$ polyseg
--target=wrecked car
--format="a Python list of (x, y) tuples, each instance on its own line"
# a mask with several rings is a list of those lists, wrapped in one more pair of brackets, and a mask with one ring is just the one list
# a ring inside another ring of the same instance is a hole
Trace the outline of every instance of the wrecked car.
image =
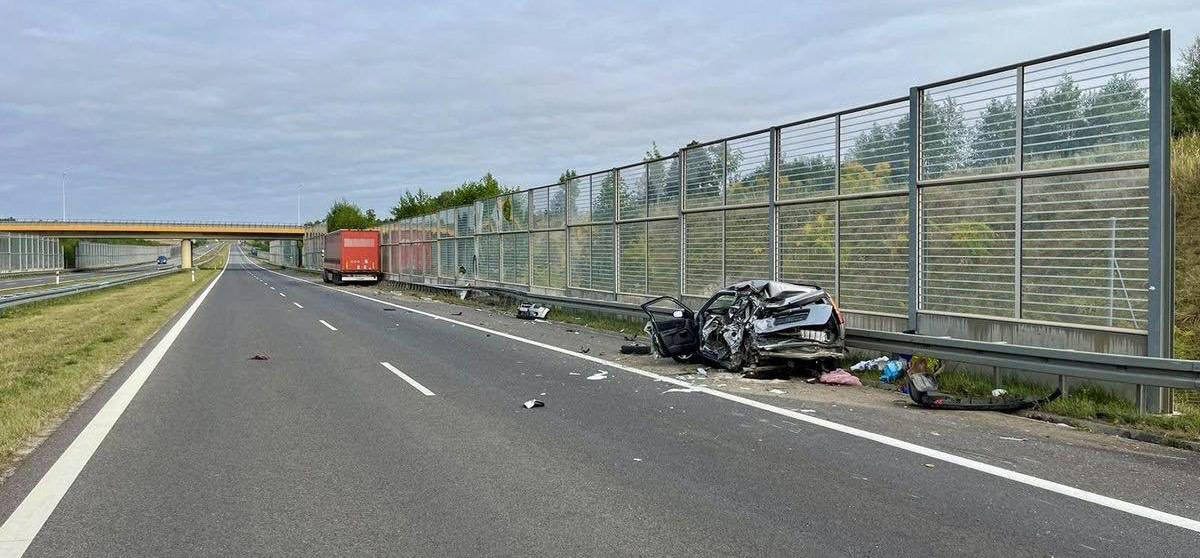
[(640, 305), (649, 318), (648, 327), (654, 351), (661, 356), (669, 356), (683, 362), (699, 358), (731, 371), (751, 370), (769, 361), (797, 361), (811, 364), (820, 369), (834, 369), (843, 357), (845, 337), (844, 319), (831, 297), (821, 287), (763, 280), (751, 280), (733, 284), (717, 292), (696, 312), (679, 300), (668, 296), (658, 297)]

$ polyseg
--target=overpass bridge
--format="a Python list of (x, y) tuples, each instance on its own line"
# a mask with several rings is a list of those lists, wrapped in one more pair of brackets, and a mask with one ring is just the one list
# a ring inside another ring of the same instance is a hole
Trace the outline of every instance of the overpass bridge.
[(270, 240), (301, 240), (304, 236), (304, 226), (295, 224), (219, 222), (147, 221), (100, 220), (21, 220), (17, 221), (0, 221), (0, 233), (33, 234), (51, 237), (78, 238), (129, 238), (152, 239), (180, 239), (182, 268), (190, 268), (192, 264), (192, 241), (199, 239), (226, 240), (231, 239)]

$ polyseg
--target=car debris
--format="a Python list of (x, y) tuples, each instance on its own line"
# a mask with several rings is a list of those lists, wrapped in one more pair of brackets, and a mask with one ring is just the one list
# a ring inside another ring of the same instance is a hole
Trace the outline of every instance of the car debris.
[(462, 311), (458, 311), (451, 314), (452, 315), (456, 316), (460, 316), (464, 314), (463, 313)]
[(550, 308), (537, 303), (526, 302), (519, 305), (516, 315), (518, 318), (531, 320), (536, 319), (545, 319), (550, 311)]
[(889, 362), (890, 358), (886, 356), (882, 356), (874, 359), (860, 361), (850, 367), (850, 371), (863, 371), (875, 369), (880, 369)]
[(256, 354), (247, 360), (264, 361), (270, 360), (269, 356), (264, 354)]
[(934, 409), (965, 410), (986, 410), (1010, 412), (1046, 405), (1061, 396), (1061, 389), (1044, 398), (1016, 397), (1006, 395), (983, 397), (957, 396), (940, 391), (935, 377), (927, 374), (911, 374), (908, 381), (909, 395), (915, 403), (924, 407)]
[(546, 403), (536, 399), (532, 399), (527, 401), (523, 404), (526, 409), (531, 409), (537, 407), (544, 407)]
[(591, 349), (590, 346), (581, 346), (579, 350), (579, 352), (585, 354), (589, 353)]
[(816, 378), (816, 382), (829, 385), (837, 385), (862, 386), (861, 380), (857, 377), (844, 370), (839, 368), (839, 369), (821, 374), (820, 376)]
[(588, 380), (603, 380), (608, 378), (608, 372), (601, 370), (596, 373), (591, 375), (586, 378)]
[(902, 360), (892, 360), (883, 366), (882, 372), (879, 380), (884, 383), (892, 383), (899, 379), (907, 366), (906, 362)]
[(630, 354), (645, 355), (651, 353), (650, 346), (637, 343), (633, 343), (631, 344), (622, 344), (620, 351), (623, 354)]
[[(640, 305), (650, 319), (647, 328), (655, 353), (684, 363), (698, 357), (733, 372), (755, 370), (763, 360), (786, 360), (813, 363), (824, 369), (832, 368), (843, 358), (845, 343), (844, 319), (831, 297), (821, 287), (763, 280), (751, 280), (732, 284), (714, 295), (696, 312), (677, 299), (667, 296), (655, 298)], [(675, 309), (663, 309), (666, 304), (672, 305)]]

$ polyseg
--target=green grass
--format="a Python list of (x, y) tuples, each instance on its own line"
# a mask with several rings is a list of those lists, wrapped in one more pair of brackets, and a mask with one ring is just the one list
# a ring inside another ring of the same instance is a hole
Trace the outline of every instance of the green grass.
[[(1095, 385), (1084, 384), (1071, 387), (1066, 395), (1048, 404), (1042, 411), (1062, 416), (1108, 423), (1142, 429), (1168, 435), (1200, 440), (1200, 406), (1187, 398), (1175, 404), (1179, 415), (1161, 415), (1139, 414), (1134, 403), (1119, 394)], [(949, 366), (937, 376), (940, 391), (961, 396), (987, 397), (995, 387), (992, 376), (970, 373)], [(1042, 398), (1053, 392), (1054, 387), (1010, 376), (1000, 378), (1000, 386), (1014, 396)], [(878, 383), (880, 371), (870, 370), (861, 372), (851, 372), (867, 383)], [(846, 370), (853, 364), (867, 358), (862, 354), (852, 354), (846, 360)], [(903, 385), (906, 381), (902, 378), (896, 385)]]
[(225, 252), (196, 271), (196, 282), (191, 281), (190, 273), (179, 273), (126, 285), (18, 307), (0, 315), (0, 338), (5, 340), (6, 349), (0, 352), (0, 469), (10, 464), (26, 441), (57, 421), (112, 369), (121, 365), (151, 336), (177, 313), (218, 274), (225, 261)]

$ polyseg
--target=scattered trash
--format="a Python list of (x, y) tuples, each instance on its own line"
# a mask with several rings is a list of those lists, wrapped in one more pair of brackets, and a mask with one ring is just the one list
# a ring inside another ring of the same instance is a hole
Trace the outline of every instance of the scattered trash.
[(1056, 426), (1068, 428), (1070, 429), (1074, 429), (1075, 427), (1069, 424), (1060, 422), (1059, 423), (1055, 423)]
[(673, 392), (682, 393), (692, 393), (701, 391), (697, 388), (693, 387), (689, 387), (687, 388), (671, 388), (666, 390), (662, 392), (664, 394)]
[(935, 465), (932, 463), (926, 463), (925, 466), (927, 468), (935, 468)]
[(255, 354), (254, 356), (250, 357), (249, 361), (250, 360), (261, 361), (266, 361), (271, 359), (268, 355), (260, 354)]
[(461, 311), (457, 311), (459, 312), (452, 313), (452, 315), (456, 316), (460, 316), (464, 313)]
[(636, 334), (632, 336), (627, 335), (623, 335), (623, 339), (626, 341), (636, 341), (638, 336)]
[(518, 318), (525, 319), (542, 319), (546, 318), (550, 310), (550, 308), (537, 303), (526, 302), (519, 305), (516, 315)]
[(1004, 389), (999, 389), (999, 388), (991, 391), (991, 395), (994, 397), (1000, 397), (1008, 394), (1008, 391)]
[(588, 346), (581, 346), (579, 350), (580, 353), (586, 354), (590, 352), (590, 347)]
[(525, 402), (524, 405), (525, 408), (530, 409), (537, 407), (541, 407), (545, 406), (544, 402), (536, 399), (532, 399)]
[(778, 394), (783, 395), (781, 394), (786, 394), (786, 391), (778, 389), (770, 389), (769, 392), (774, 394)]
[(1025, 438), (1021, 438), (1004, 436), (1000, 436), (999, 439), (1004, 440), (1022, 442), (1027, 441), (1027, 439)]
[(569, 372), (569, 375), (576, 376), (582, 375), (580, 373), (574, 372)]
[(643, 460), (640, 458), (633, 458), (633, 460), (637, 462), (641, 462)]
[(633, 344), (625, 344), (621, 346), (620, 352), (623, 354), (636, 354), (641, 355), (650, 354), (650, 346), (635, 343)]
[(706, 369), (702, 367), (698, 367), (696, 372), (700, 375), (705, 375), (705, 377), (708, 373)]
[[(640, 305), (650, 319), (650, 333), (659, 354), (685, 362), (695, 355), (730, 371), (754, 370), (762, 359), (782, 359), (812, 362), (824, 366), (844, 356), (844, 321), (829, 295), (819, 287), (764, 280), (750, 280), (733, 284), (716, 293), (696, 313), (678, 300), (670, 297), (658, 297)], [(661, 307), (664, 302), (669, 302), (679, 309), (668, 312)]]
[(383, 311), (394, 311), (397, 309), (390, 307), (387, 307), (383, 308)]
[(564, 330), (566, 331), (564, 332), (577, 334), (579, 333), (577, 330), (568, 328), (568, 329)]
[(941, 434), (935, 431), (931, 431), (930, 434), (934, 436), (940, 437), (941, 435)]
[(886, 383), (891, 383), (897, 380), (903, 373), (906, 367), (906, 362), (902, 360), (891, 360), (882, 368), (882, 373), (880, 377), (880, 381)]
[(856, 371), (862, 371), (874, 369), (881, 369), (890, 359), (884, 355), (875, 359), (861, 361), (851, 366), (849, 370)]
[(913, 401), (924, 407), (936, 409), (967, 410), (988, 410), (1010, 412), (1044, 405), (1058, 398), (1061, 394), (1061, 390), (1057, 390), (1049, 396), (1041, 399), (1012, 397), (1006, 395), (987, 397), (961, 397), (938, 391), (938, 385), (933, 375), (923, 374), (911, 374), (908, 382), (909, 394)]
[(421, 300), (428, 301), (432, 302), (434, 299), (430, 297), (421, 297), (420, 296)]
[(862, 386), (861, 381), (855, 376), (840, 368), (836, 370), (822, 374), (817, 379), (818, 382), (823, 384), (834, 385)]
[(607, 372), (601, 371), (597, 373), (587, 377), (586, 380), (603, 380), (608, 378)]
[(800, 412), (803, 413), (811, 414), (816, 413), (816, 409), (800, 409)]

